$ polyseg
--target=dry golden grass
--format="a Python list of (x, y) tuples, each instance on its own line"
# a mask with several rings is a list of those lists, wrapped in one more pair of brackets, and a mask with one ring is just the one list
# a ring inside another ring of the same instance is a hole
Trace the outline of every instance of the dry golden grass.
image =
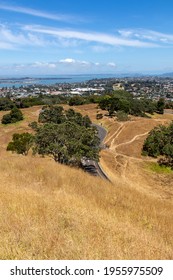
[[(40, 107), (34, 107), (22, 110), (26, 119), (16, 125), (0, 126), (0, 153), (1, 157), (0, 170), (0, 259), (173, 259), (173, 174), (157, 174), (146, 168), (149, 161), (140, 157), (140, 149), (143, 138), (138, 139), (116, 149), (116, 145), (129, 141), (137, 135), (145, 132), (159, 122), (167, 122), (171, 117), (163, 116), (162, 120), (157, 118), (146, 120), (137, 118), (130, 122), (126, 123), (124, 127), (117, 137), (117, 130), (122, 124), (106, 117), (100, 121), (108, 130), (107, 140), (112, 145), (112, 149), (101, 151), (101, 162), (102, 166), (112, 180), (112, 184), (91, 176), (79, 170), (56, 164), (52, 159), (28, 156), (26, 157), (6, 152), (6, 145), (11, 139), (13, 133), (18, 132), (29, 131), (28, 123), (37, 119)], [(79, 106), (75, 108), (84, 114), (89, 114), (92, 120), (96, 122), (96, 114), (98, 110), (95, 104)], [(7, 112), (0, 112), (1, 116)], [(134, 134), (130, 136), (131, 129)], [(130, 150), (130, 155), (126, 152)]]
[(173, 259), (173, 229), (172, 225), (173, 213), (173, 205), (167, 201), (159, 200), (143, 194), (123, 183), (119, 181), (115, 184), (108, 183), (98, 178), (94, 178), (78, 170), (73, 169), (57, 164), (51, 160), (13, 155), (1, 160), (0, 177), (1, 182), (0, 191), (0, 259)]
[(43, 106), (36, 106), (34, 107), (23, 109), (22, 110), (24, 116), (24, 120), (16, 123), (15, 124), (11, 124), (5, 125), (1, 124), (1, 122), (2, 116), (8, 113), (8, 111), (0, 111), (0, 155), (6, 156), (7, 155), (6, 150), (7, 145), (12, 138), (12, 135), (15, 133), (31, 132), (33, 130), (27, 125), (30, 123), (34, 121), (37, 121), (38, 119), (39, 112), (42, 107)]

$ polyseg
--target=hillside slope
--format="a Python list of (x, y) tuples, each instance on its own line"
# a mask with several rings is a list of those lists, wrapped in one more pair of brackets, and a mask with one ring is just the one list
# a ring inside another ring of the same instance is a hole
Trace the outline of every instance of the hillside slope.
[(1, 182), (0, 191), (0, 259), (173, 259), (173, 230), (172, 226), (173, 212), (173, 207), (172, 203), (166, 202), (141, 193), (120, 182), (113, 184), (108, 183), (98, 178), (94, 178), (87, 174), (81, 171), (57, 164), (51, 160), (47, 160), (39, 158), (25, 157), (12, 155), (11, 157), (1, 160), (0, 177)]
[[(13, 133), (17, 132), (32, 131), (28, 126), (29, 122), (37, 120), (41, 106), (23, 109), (25, 119), (21, 122), (6, 126), (0, 125), (0, 213), (0, 259), (173, 259), (173, 173), (167, 174), (159, 174), (151, 171), (150, 166), (154, 161), (149, 158), (145, 159), (141, 157), (140, 152), (147, 131), (159, 123), (166, 123), (173, 116), (156, 116), (152, 119), (135, 119), (131, 122), (119, 123), (105, 117), (100, 121), (109, 130), (106, 140), (111, 147), (101, 152), (101, 165), (112, 180), (112, 184), (91, 176), (82, 171), (55, 163), (52, 159), (35, 157), (30, 155), (26, 157), (10, 153), (6, 151), (7, 144), (11, 139)], [(96, 114), (98, 110), (95, 104), (75, 107), (84, 114), (88, 113), (92, 120), (96, 123)], [(0, 112), (1, 117), (6, 112)]]

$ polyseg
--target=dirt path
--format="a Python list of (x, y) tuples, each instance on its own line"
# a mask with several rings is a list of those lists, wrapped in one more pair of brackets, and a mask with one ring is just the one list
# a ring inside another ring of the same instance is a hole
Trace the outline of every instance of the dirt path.
[(117, 137), (118, 137), (118, 136), (121, 132), (122, 129), (124, 125), (122, 123), (119, 128), (103, 143), (107, 144), (115, 135), (115, 138), (113, 140)]
[[(160, 199), (166, 199), (172, 202), (173, 193), (173, 189), (171, 188), (173, 181), (170, 181), (173, 179), (172, 175), (166, 175), (162, 174), (154, 173), (150, 169), (150, 163), (156, 163), (157, 159), (146, 157), (145, 158), (141, 156), (141, 149), (145, 138), (154, 126), (158, 125), (158, 123), (161, 123), (161, 120), (148, 120), (149, 124), (145, 120), (138, 120), (132, 124), (132, 122), (121, 123), (117, 129), (117, 123), (113, 132), (113, 128), (111, 125), (112, 134), (106, 139), (106, 143), (110, 144), (109, 149), (105, 150), (105, 154), (103, 160), (103, 166), (111, 180), (116, 182), (118, 180), (127, 184), (131, 187), (136, 189), (144, 193), (151, 195)], [(168, 120), (162, 120), (163, 124)]]
[[(117, 168), (119, 172), (121, 177), (125, 179), (126, 177), (127, 170), (130, 165), (131, 160), (133, 160), (143, 162), (143, 160), (142, 158), (133, 156), (134, 155), (129, 156), (118, 152), (117, 149), (119, 147), (130, 144), (142, 137), (147, 135), (149, 132), (149, 131), (139, 134), (135, 135), (132, 139), (125, 142), (119, 144), (115, 144), (115, 140), (119, 137), (122, 132), (123, 134), (124, 129), (127, 128), (127, 127), (130, 122), (125, 122), (127, 123), (121, 123), (117, 130), (110, 136), (108, 138), (105, 142), (106, 145), (111, 139), (110, 148), (107, 150), (112, 153), (115, 163), (115, 165)], [(151, 162), (151, 159), (150, 160)]]
[(133, 142), (139, 138), (148, 134), (149, 132), (149, 131), (142, 134), (139, 134), (135, 136), (129, 141), (122, 143), (119, 144), (112, 147), (110, 148), (113, 149), (113, 148), (116, 149), (117, 147), (121, 147), (120, 146), (129, 144)]

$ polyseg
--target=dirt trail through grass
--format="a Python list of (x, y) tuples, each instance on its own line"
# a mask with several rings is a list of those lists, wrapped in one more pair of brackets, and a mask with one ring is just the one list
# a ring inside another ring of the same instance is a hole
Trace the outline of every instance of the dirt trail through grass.
[(113, 137), (113, 141), (112, 139), (113, 142), (115, 138), (117, 138), (119, 134), (120, 134), (122, 130), (124, 125), (122, 123), (119, 128), (115, 131), (115, 133), (108, 138), (105, 142), (106, 145)]
[(135, 136), (129, 141), (116, 145), (111, 147), (112, 148), (116, 149), (117, 147), (121, 147), (120, 146), (129, 144), (133, 142), (139, 138), (148, 134), (150, 132), (145, 132), (147, 133), (139, 134)]
[[(172, 196), (171, 178), (173, 179), (171, 176), (168, 178), (162, 174), (160, 175), (152, 173), (149, 168), (149, 165), (157, 162), (157, 160), (149, 157), (142, 157), (141, 152), (142, 146), (144, 141), (151, 129), (158, 125), (158, 123), (163, 124), (169, 121), (166, 119), (150, 119), (136, 118), (135, 120), (117, 124), (116, 121), (114, 128), (111, 121), (111, 129), (109, 137), (106, 139), (105, 144), (109, 143), (109, 148), (105, 152), (103, 156), (103, 162), (107, 164), (102, 167), (105, 167), (108, 174), (110, 169), (110, 176), (114, 180), (120, 179), (129, 183), (134, 187), (140, 189), (145, 192), (144, 188), (142, 186), (146, 186), (147, 192), (153, 195), (158, 197), (162, 196), (164, 198), (168, 197), (166, 194), (166, 190), (168, 183), (171, 190), (169, 193), (169, 200)], [(159, 191), (156, 194), (156, 188)], [(108, 155), (105, 158), (105, 153)], [(107, 166), (109, 169), (107, 171)]]

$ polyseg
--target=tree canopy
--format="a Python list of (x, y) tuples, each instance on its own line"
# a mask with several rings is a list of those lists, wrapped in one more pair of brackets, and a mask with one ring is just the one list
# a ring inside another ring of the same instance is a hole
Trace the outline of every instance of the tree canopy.
[(11, 143), (10, 141), (7, 147), (7, 151), (10, 151), (15, 152), (19, 154), (27, 155), (29, 150), (31, 147), (33, 143), (33, 135), (27, 132), (26, 133), (18, 134), (13, 134), (13, 137)]
[(99, 160), (99, 143), (100, 141), (98, 137), (97, 129), (91, 125), (91, 121), (88, 116), (83, 116), (79, 113), (74, 111), (73, 109), (65, 110), (60, 106), (44, 106), (41, 111), (39, 115), (39, 124), (36, 122), (31, 123), (30, 126), (35, 132), (34, 136), (26, 133), (13, 135), (13, 141), (8, 144), (7, 150), (14, 151), (21, 154), (27, 154), (30, 147), (33, 146), (34, 153), (37, 153), (41, 155), (49, 155), (53, 157), (55, 161), (65, 164), (70, 165), (80, 166), (81, 162), (81, 158), (84, 157), (95, 160)]
[(44, 106), (43, 107), (39, 115), (38, 121), (41, 123), (53, 123), (60, 124), (67, 121), (74, 122), (81, 126), (89, 127), (91, 125), (91, 121), (87, 115), (86, 116), (82, 116), (82, 114), (78, 112), (76, 112), (72, 109), (64, 110), (62, 106), (57, 106)]
[(163, 114), (164, 112), (165, 103), (164, 98), (160, 98), (157, 103), (157, 111), (159, 114)]
[(60, 106), (44, 106), (41, 111), (39, 117), (39, 122), (44, 124), (36, 127), (35, 142), (35, 151), (43, 155), (52, 155), (55, 160), (61, 163), (72, 165), (79, 165), (80, 161), (83, 156), (93, 159), (98, 160), (99, 144), (99, 140), (97, 136), (97, 132), (95, 128), (91, 126), (91, 121), (88, 116), (83, 116), (80, 113), (76, 112), (72, 109), (65, 110)]
[(12, 102), (9, 98), (5, 97), (1, 97), (0, 100), (0, 111), (6, 111), (12, 109), (14, 106), (13, 100)]
[(45, 155), (53, 155), (54, 160), (64, 164), (71, 165), (80, 165), (80, 161), (82, 157), (89, 157), (87, 158), (98, 160), (98, 154), (99, 150), (98, 147), (99, 143), (99, 139), (97, 138), (95, 129), (92, 127), (87, 127), (81, 126), (74, 122), (66, 121), (60, 124), (53, 123), (45, 124), (39, 127), (35, 136), (35, 149), (38, 154)]
[(159, 159), (159, 163), (162, 164), (169, 166), (173, 168), (173, 122), (171, 122), (169, 126), (166, 126), (160, 125), (154, 128), (149, 134), (144, 143), (142, 153), (143, 155), (147, 155), (153, 157), (160, 157)]
[(14, 107), (10, 110), (12, 111), (8, 114), (5, 114), (2, 119), (1, 121), (3, 125), (4, 124), (15, 123), (21, 120), (23, 120), (23, 115), (21, 111), (21, 110), (16, 107)]
[(157, 108), (156, 103), (151, 100), (143, 98), (139, 100), (139, 99), (134, 98), (133, 95), (125, 91), (115, 91), (114, 93), (110, 95), (106, 95), (101, 98), (100, 97), (99, 105), (101, 109), (106, 110), (107, 110), (110, 116), (111, 116), (115, 115), (117, 111), (122, 111), (128, 114), (134, 115), (137, 116), (146, 116), (145, 112), (146, 113), (148, 113), (152, 114), (157, 111)]

